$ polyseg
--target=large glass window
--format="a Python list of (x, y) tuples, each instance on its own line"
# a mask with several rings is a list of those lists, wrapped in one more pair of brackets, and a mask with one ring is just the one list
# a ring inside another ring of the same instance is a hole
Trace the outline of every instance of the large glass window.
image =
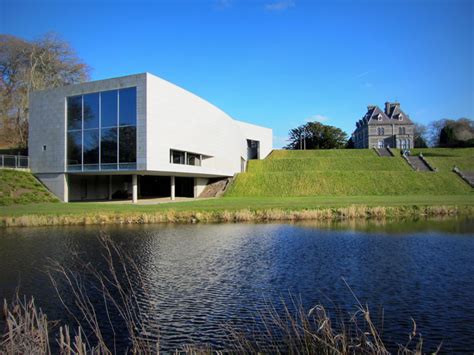
[(67, 98), (67, 126), (68, 130), (82, 129), (82, 96), (75, 96)]
[(117, 126), (118, 118), (118, 90), (109, 91), (101, 92), (100, 97), (101, 95), (101, 123), (102, 127), (110, 127)]
[(82, 131), (74, 131), (72, 132), (68, 132), (67, 136), (68, 138), (67, 151), (67, 155), (68, 165), (78, 165), (82, 164)]
[(69, 170), (136, 169), (136, 112), (137, 108), (136, 101), (136, 87), (75, 96), (67, 98), (67, 157)]
[(99, 129), (92, 129), (90, 130), (84, 130), (83, 143), (83, 160), (84, 164), (99, 164)]
[(115, 127), (111, 128), (102, 129), (101, 138), (101, 164), (117, 164), (117, 128)]
[(95, 128), (99, 128), (99, 93), (90, 94), (84, 95), (84, 99), (83, 103), (84, 107), (84, 129)]
[(132, 126), (126, 127), (119, 127), (119, 163), (125, 163), (136, 162), (136, 127)]
[(123, 89), (119, 90), (119, 103), (120, 101), (119, 110), (119, 125), (121, 126), (136, 125), (136, 88), (131, 88)]

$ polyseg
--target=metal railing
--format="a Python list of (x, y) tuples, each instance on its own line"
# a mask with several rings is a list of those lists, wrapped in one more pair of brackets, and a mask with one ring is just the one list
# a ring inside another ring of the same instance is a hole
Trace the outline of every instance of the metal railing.
[(0, 161), (1, 165), (0, 166), (1, 168), (22, 169), (28, 169), (29, 167), (29, 160), (28, 156), (14, 155), (0, 155)]

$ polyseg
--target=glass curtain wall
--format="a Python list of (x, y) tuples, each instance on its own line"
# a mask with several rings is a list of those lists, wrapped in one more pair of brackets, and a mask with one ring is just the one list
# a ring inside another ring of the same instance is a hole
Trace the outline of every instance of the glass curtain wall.
[(69, 97), (67, 99), (67, 166), (69, 171), (129, 170), (136, 169), (136, 87), (101, 92)]

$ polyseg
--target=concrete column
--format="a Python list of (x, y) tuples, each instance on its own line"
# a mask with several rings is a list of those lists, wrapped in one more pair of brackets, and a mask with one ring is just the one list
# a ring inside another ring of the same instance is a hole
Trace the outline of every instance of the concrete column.
[(138, 188), (137, 175), (135, 174), (133, 175), (132, 176), (132, 201), (133, 203), (137, 203), (138, 197)]
[(112, 200), (112, 175), (109, 175), (108, 186), (108, 200)]
[(170, 180), (171, 182), (171, 200), (175, 200), (175, 177), (173, 176), (172, 175)]
[(198, 198), (200, 194), (204, 191), (205, 187), (207, 186), (208, 180), (207, 178), (194, 178), (194, 198)]
[(64, 174), (64, 196), (63, 201), (67, 203), (68, 201), (69, 203), (69, 179), (67, 174)]

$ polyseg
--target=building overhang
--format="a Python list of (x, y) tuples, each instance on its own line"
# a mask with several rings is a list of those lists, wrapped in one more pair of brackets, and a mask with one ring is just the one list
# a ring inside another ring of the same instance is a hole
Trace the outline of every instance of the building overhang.
[(142, 170), (122, 170), (118, 171), (114, 170), (115, 171), (75, 171), (65, 172), (69, 175), (82, 176), (93, 176), (100, 175), (105, 176), (112, 175), (121, 176), (125, 175), (152, 176), (166, 176), (189, 177), (214, 178), (225, 177), (230, 177), (231, 175), (221, 173), (197, 172), (188, 172), (166, 171)]

